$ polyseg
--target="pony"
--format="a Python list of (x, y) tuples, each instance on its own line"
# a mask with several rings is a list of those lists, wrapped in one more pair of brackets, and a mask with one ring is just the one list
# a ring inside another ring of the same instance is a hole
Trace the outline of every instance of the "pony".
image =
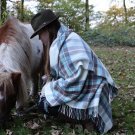
[(12, 109), (16, 106), (16, 110), (21, 110), (28, 102), (28, 100), (30, 96), (35, 96), (37, 93), (38, 87), (38, 83), (39, 72), (41, 71), (41, 67), (43, 52), (43, 46), (37, 35), (34, 39), (30, 39), (30, 37), (33, 33), (34, 32), (30, 24), (25, 24), (19, 21), (17, 18), (13, 17), (9, 17), (4, 24), (0, 28), (0, 123), (3, 123), (8, 120), (9, 117)]

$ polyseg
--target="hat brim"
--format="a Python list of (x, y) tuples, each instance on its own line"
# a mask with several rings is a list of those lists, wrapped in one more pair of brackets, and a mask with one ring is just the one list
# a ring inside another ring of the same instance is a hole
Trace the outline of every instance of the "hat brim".
[(43, 28), (51, 23), (59, 18), (59, 16), (55, 16), (57, 17), (55, 18), (51, 21), (42, 25), (40, 26), (42, 27), (40, 27), (34, 32), (30, 38), (31, 39), (37, 35), (39, 31), (43, 29)]

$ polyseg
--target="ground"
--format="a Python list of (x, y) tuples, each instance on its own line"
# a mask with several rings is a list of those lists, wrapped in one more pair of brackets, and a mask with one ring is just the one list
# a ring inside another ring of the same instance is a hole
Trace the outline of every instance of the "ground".
[[(99, 46), (97, 47), (93, 46), (90, 48), (92, 48), (105, 65), (108, 69), (110, 73), (115, 81), (119, 89), (119, 93), (112, 103), (112, 109), (114, 122), (114, 126), (110, 132), (105, 135), (134, 135), (135, 133), (135, 48), (131, 47), (109, 47)], [(9, 128), (5, 129), (6, 130), (1, 129), (0, 131), (0, 135), (85, 135), (83, 134), (92, 135), (96, 135), (96, 132), (93, 131), (89, 132), (87, 130), (83, 131), (82, 127), (80, 125), (76, 125), (76, 126), (73, 130), (68, 123), (62, 123), (54, 121), (50, 119), (45, 120), (42, 114), (38, 114), (33, 112), (34, 113), (27, 114), (27, 116), (22, 117), (18, 118), (17, 116), (13, 116), (13, 121)]]

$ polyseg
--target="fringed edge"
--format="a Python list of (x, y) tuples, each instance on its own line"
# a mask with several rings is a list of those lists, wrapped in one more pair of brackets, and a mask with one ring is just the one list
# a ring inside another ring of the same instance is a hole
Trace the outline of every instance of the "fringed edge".
[(80, 109), (72, 108), (66, 105), (61, 105), (59, 108), (58, 112), (61, 113), (66, 116), (72, 119), (79, 120), (87, 120), (91, 119), (92, 115), (90, 114), (89, 113), (89, 109)]
[(89, 120), (94, 124), (94, 128), (98, 131), (96, 132), (103, 133), (104, 133), (104, 129), (103, 126), (104, 126), (102, 122), (100, 121), (102, 121), (101, 117), (98, 116), (100, 115), (97, 116), (93, 114), (92, 113), (90, 109), (80, 109), (72, 108), (66, 105), (62, 105), (61, 107), (60, 105), (58, 112), (66, 116), (71, 119), (79, 121), (89, 121)]

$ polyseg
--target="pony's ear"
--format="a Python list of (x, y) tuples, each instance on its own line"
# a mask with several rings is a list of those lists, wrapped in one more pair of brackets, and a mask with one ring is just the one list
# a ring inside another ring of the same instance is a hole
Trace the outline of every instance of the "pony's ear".
[(14, 82), (19, 81), (21, 77), (21, 73), (19, 72), (13, 72), (12, 74), (11, 72), (11, 77)]

